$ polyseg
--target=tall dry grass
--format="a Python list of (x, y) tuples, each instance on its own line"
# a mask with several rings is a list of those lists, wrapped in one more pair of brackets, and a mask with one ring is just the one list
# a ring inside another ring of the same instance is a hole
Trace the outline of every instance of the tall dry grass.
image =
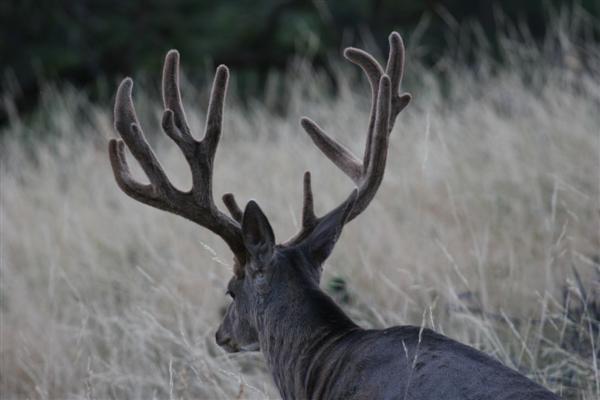
[[(416, 96), (413, 104), (402, 113), (392, 134), (388, 168), (380, 192), (367, 211), (347, 228), (327, 266), (323, 284), (364, 328), (399, 324), (423, 324), (485, 351), (569, 399), (596, 399), (600, 397), (598, 362), (600, 302), (600, 70), (597, 47), (588, 46), (584, 52), (561, 30), (543, 46), (508, 40), (504, 43), (506, 65), (500, 69), (484, 55), (472, 66), (449, 58), (432, 70), (409, 56), (419, 49), (409, 46), (408, 88)], [(219, 398), (277, 398), (260, 353), (227, 355), (214, 344), (213, 336), (226, 302), (225, 285), (230, 276), (230, 253), (212, 234), (185, 220), (134, 202), (116, 187), (108, 161), (105, 139), (113, 135), (109, 105), (93, 105), (77, 90), (48, 90), (37, 118), (25, 123), (15, 114), (1, 141), (0, 391), (3, 398), (84, 399)], [(366, 85), (351, 68), (338, 67), (341, 78), (338, 94), (332, 96), (324, 78), (300, 63), (283, 76), (271, 79), (273, 93), (283, 88), (286, 113), (276, 113), (259, 101), (243, 108), (233, 94), (228, 97), (224, 134), (216, 159), (215, 194), (233, 190), (242, 202), (255, 197), (267, 212), (281, 241), (291, 235), (298, 224), (301, 201), (301, 175), (307, 168), (313, 172), (317, 210), (326, 210), (344, 197), (353, 186), (315, 149), (297, 123), (300, 115), (309, 115), (356, 151), (362, 148), (369, 104)], [(134, 97), (145, 126), (170, 177), (182, 188), (190, 185), (190, 177), (180, 153), (159, 130), (159, 101), (154, 89), (134, 88)], [(185, 87), (187, 109), (195, 132), (202, 132), (206, 91)]]

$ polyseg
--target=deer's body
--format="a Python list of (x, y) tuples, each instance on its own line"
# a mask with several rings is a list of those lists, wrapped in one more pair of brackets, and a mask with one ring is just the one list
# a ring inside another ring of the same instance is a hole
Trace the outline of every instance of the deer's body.
[(276, 365), (270, 360), (270, 367), (283, 399), (400, 399), (423, 400), (493, 399), (497, 400), (558, 399), (553, 394), (492, 358), (472, 348), (429, 330), (413, 326), (401, 326), (380, 330), (366, 330), (358, 329), (320, 339), (320, 335), (312, 336), (321, 346), (304, 343), (288, 343), (289, 347), (280, 349), (276, 356), (281, 362)]
[[(377, 330), (362, 330), (319, 288), (322, 265), (331, 252), (345, 225), (366, 209), (382, 182), (391, 132), (397, 116), (409, 103), (411, 95), (399, 93), (403, 72), (404, 48), (400, 35), (394, 32), (390, 37), (390, 52), (385, 71), (372, 56), (362, 50), (350, 48), (343, 55), (363, 69), (371, 85), (372, 103), (364, 155), (360, 159), (328, 135), (312, 120), (303, 117), (301, 124), (318, 148), (355, 183), (356, 189), (337, 207), (318, 218), (315, 213), (309, 172), (304, 174), (304, 193), (301, 230), (294, 237), (277, 246), (269, 221), (255, 201), (249, 201), (243, 213), (231, 193), (222, 197), (230, 216), (220, 211), (214, 202), (212, 190), (212, 174), (215, 152), (221, 135), (225, 96), (229, 74), (225, 65), (217, 68), (208, 110), (204, 137), (198, 141), (191, 133), (181, 101), (178, 73), (179, 55), (175, 50), (167, 53), (163, 74), (163, 100), (165, 108), (161, 127), (181, 150), (191, 169), (193, 186), (189, 192), (181, 191), (170, 182), (143, 134), (131, 98), (133, 82), (127, 77), (117, 91), (115, 106), (115, 126), (122, 139), (112, 139), (109, 144), (110, 160), (118, 186), (132, 198), (152, 206), (184, 217), (218, 234), (227, 244), (235, 256), (234, 275), (228, 285), (228, 293), (233, 299), (216, 334), (216, 342), (228, 352), (260, 349), (265, 356), (275, 382), (284, 399), (365, 399), (448, 400), (461, 399), (502, 400), (557, 399), (552, 393), (483, 353), (426, 329), (408, 326)], [(126, 146), (141, 166), (151, 183), (143, 185), (130, 175), (125, 153)]]
[(414, 326), (401, 326), (380, 330), (365, 330), (356, 325), (304, 272), (304, 267), (289, 263), (277, 273), (289, 276), (273, 278), (288, 282), (303, 282), (297, 286), (290, 284), (283, 291), (273, 290), (257, 314), (257, 327), (260, 346), (283, 399), (372, 399), (455, 400), (462, 399), (501, 400), (558, 399), (552, 393), (484, 353), (430, 330)]

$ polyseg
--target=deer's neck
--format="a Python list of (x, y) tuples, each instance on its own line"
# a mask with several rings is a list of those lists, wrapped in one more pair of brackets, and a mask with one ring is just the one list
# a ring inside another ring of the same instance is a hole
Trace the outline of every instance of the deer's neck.
[(316, 287), (308, 289), (305, 288), (294, 295), (293, 301), (288, 298), (266, 307), (259, 323), (259, 334), (260, 346), (283, 398), (310, 398), (315, 376), (319, 374), (324, 364), (337, 354), (336, 350), (340, 341), (350, 334), (360, 329), (331, 299)]

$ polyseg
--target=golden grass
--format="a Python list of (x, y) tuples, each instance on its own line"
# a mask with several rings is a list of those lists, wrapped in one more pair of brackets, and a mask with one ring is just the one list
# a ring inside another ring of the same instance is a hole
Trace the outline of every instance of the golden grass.
[[(401, 114), (392, 135), (388, 167), (380, 192), (367, 211), (347, 227), (325, 270), (324, 289), (334, 276), (344, 279), (349, 299), (343, 307), (366, 328), (399, 324), (423, 324), (483, 350), (570, 399), (594, 399), (600, 397), (598, 366), (599, 326), (593, 307), (598, 305), (600, 241), (600, 72), (597, 64), (526, 62), (524, 58), (492, 73), (483, 60), (476, 69), (457, 65), (446, 71), (444, 93), (437, 72), (414, 62), (408, 68), (409, 88), (417, 99)], [(108, 161), (106, 138), (112, 136), (110, 105), (95, 106), (74, 90), (48, 91), (36, 123), (13, 119), (3, 137), (1, 151), (0, 388), (3, 398), (129, 398), (277, 398), (260, 354), (225, 355), (214, 343), (213, 336), (226, 302), (225, 286), (230, 274), (230, 254), (217, 237), (187, 221), (134, 202), (116, 187)], [(270, 218), (280, 241), (292, 234), (300, 216), (302, 171), (312, 170), (317, 209), (323, 211), (343, 199), (353, 185), (315, 149), (298, 125), (299, 115), (309, 115), (355, 151), (363, 145), (368, 106), (364, 82), (356, 83), (352, 70), (342, 69), (339, 94), (331, 96), (321, 78), (301, 64), (287, 75), (284, 117), (257, 103), (243, 109), (232, 95), (227, 104), (224, 134), (216, 159), (215, 194), (234, 191), (241, 202), (256, 198)], [(144, 126), (172, 180), (182, 187), (190, 185), (189, 171), (174, 145), (159, 132), (159, 98), (150, 98), (137, 86), (133, 93)], [(185, 88), (187, 110), (196, 133), (202, 130), (206, 93)], [(585, 300), (573, 268), (580, 274)]]

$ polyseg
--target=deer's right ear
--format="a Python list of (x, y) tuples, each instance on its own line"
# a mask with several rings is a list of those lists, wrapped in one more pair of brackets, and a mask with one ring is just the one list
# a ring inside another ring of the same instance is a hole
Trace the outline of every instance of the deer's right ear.
[(244, 212), (242, 222), (242, 230), (244, 245), (256, 267), (260, 269), (268, 265), (272, 257), (275, 244), (275, 237), (271, 226), (267, 218), (255, 201), (251, 200), (247, 205)]

